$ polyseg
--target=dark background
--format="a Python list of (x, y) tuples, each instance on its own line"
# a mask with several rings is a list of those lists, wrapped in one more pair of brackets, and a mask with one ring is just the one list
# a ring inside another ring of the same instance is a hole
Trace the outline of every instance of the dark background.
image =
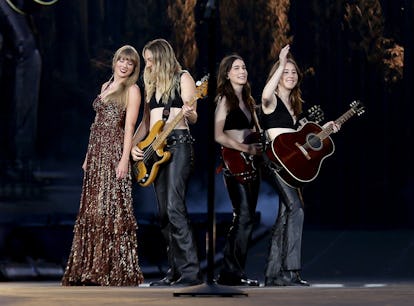
[[(323, 162), (320, 174), (316, 180), (305, 186), (305, 228), (356, 229), (386, 229), (395, 228), (412, 229), (414, 225), (413, 190), (414, 186), (411, 148), (413, 138), (412, 107), (413, 87), (413, 1), (392, 0), (382, 1), (344, 1), (314, 0), (292, 1), (287, 11), (288, 29), (273, 41), (272, 32), (279, 24), (272, 24), (266, 12), (271, 1), (216, 1), (218, 6), (211, 15), (204, 0), (195, 4), (195, 39), (198, 55), (193, 65), (187, 68), (197, 80), (209, 72), (209, 61), (219, 62), (223, 56), (235, 52), (243, 56), (248, 67), (250, 81), (256, 101), (260, 104), (260, 94), (271, 66), (278, 57), (270, 51), (289, 42), (293, 54), (305, 73), (302, 89), (305, 101), (310, 104), (320, 104), (327, 120), (334, 120), (348, 110), (351, 101), (360, 100), (367, 110), (360, 116), (355, 116), (345, 123), (339, 133), (332, 136), (336, 148), (335, 153)], [(82, 175), (81, 166), (86, 150), (90, 125), (94, 117), (92, 102), (102, 85), (111, 75), (111, 62), (114, 51), (123, 44), (131, 44), (140, 52), (147, 41), (161, 37), (171, 41), (175, 49), (179, 47), (179, 33), (167, 12), (167, 6), (175, 1), (79, 0), (60, 0), (53, 6), (41, 8), (30, 16), (43, 64), (38, 110), (38, 126), (34, 164), (34, 182), (3, 182), (0, 207), (3, 224), (1, 231), (2, 252), (7, 254), (8, 234), (19, 225), (30, 223), (53, 225), (55, 230), (67, 226), (71, 228), (78, 209)], [(198, 103), (199, 122), (191, 129), (196, 139), (196, 169), (190, 185), (188, 204), (190, 212), (205, 214), (207, 210), (208, 174), (207, 161), (212, 158), (218, 163), (217, 150), (212, 150), (208, 137), (209, 115), (209, 98)], [(134, 186), (135, 209), (139, 221), (152, 223), (156, 207), (152, 187)], [(276, 212), (275, 195), (263, 182), (258, 209), (265, 224), (271, 225)], [(230, 204), (224, 191), (221, 176), (217, 174), (215, 184), (216, 212), (230, 212)], [(371, 20), (366, 10), (360, 15), (347, 15), (347, 6), (381, 7)], [(388, 54), (386, 50), (396, 46), (404, 48), (403, 67), (387, 65), (385, 60), (399, 59), (397, 53)], [(7, 95), (1, 92), (2, 112), (10, 101), (3, 98)], [(1, 71), (1, 83), (10, 76), (11, 71)], [(2, 150), (7, 150), (7, 136), (3, 133)], [(66, 233), (66, 239), (70, 245), (70, 233)], [(3, 113), (2, 120), (7, 120), (7, 114)], [(20, 244), (16, 247), (20, 250), (25, 247)], [(5, 43), (1, 54), (8, 48)]]

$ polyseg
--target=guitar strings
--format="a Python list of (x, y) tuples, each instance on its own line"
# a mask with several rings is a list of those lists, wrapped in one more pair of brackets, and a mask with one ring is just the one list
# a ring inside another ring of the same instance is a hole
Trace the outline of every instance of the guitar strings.
[[(158, 138), (156, 138), (147, 148), (144, 152), (143, 162), (144, 160), (145, 162), (149, 160), (155, 152), (154, 146), (155, 144), (159, 142)], [(201, 85), (197, 86), (196, 90), (196, 94), (193, 98), (193, 104), (198, 98), (202, 97), (202, 92), (206, 90), (207, 88), (206, 83), (206, 79), (207, 81), (208, 77), (204, 77), (202, 80), (203, 82)], [(157, 148), (159, 145), (157, 144)]]

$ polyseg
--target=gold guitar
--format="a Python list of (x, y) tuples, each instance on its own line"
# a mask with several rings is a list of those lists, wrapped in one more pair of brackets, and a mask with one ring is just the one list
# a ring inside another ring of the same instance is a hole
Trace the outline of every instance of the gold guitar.
[[(144, 157), (142, 160), (134, 162), (132, 169), (136, 181), (143, 187), (149, 186), (155, 179), (157, 175), (159, 167), (170, 159), (171, 153), (163, 150), (166, 144), (166, 140), (168, 136), (182, 119), (184, 115), (181, 110), (174, 119), (164, 127), (165, 121), (161, 120), (157, 121), (151, 129), (146, 138), (137, 144), (138, 148), (144, 151)], [(206, 96), (207, 95), (208, 81), (208, 74), (201, 79), (201, 80), (196, 83), (196, 95), (188, 103), (191, 107), (197, 100)]]

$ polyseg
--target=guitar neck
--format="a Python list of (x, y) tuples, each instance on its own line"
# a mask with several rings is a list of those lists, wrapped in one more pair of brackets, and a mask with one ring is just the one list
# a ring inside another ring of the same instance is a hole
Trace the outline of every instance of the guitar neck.
[[(353, 108), (351, 108), (346, 112), (334, 121), (337, 124), (341, 125), (357, 113)], [(326, 128), (322, 129), (322, 130), (318, 135), (320, 139), (324, 139), (334, 132), (334, 130), (332, 125), (328, 125)]]
[[(176, 116), (169, 124), (165, 126), (163, 130), (154, 141), (153, 144), (153, 148), (156, 149), (160, 147), (161, 145), (172, 131), (182, 119), (184, 116), (182, 109)], [(198, 98), (198, 96), (197, 96), (192, 99), (192, 100), (188, 102), (188, 105), (192, 106)]]
[(163, 130), (154, 141), (153, 143), (153, 147), (156, 149), (163, 143), (171, 132), (183, 117), (183, 113), (181, 110), (174, 119), (167, 125), (165, 127)]
[[(171, 132), (183, 118), (184, 116), (183, 110), (181, 109), (174, 119), (169, 122), (168, 125), (165, 126), (163, 130), (152, 143), (152, 147), (155, 151), (156, 150), (161, 147), (164, 142), (168, 136)], [(201, 80), (202, 81), (197, 82), (196, 93), (193, 97), (187, 104), (191, 106), (199, 99), (203, 97), (207, 94), (207, 88), (209, 75), (205, 75)]]

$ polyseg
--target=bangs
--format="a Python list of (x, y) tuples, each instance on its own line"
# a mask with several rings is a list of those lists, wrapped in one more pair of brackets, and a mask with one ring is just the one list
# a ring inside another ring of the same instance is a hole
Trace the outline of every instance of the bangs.
[(133, 63), (136, 67), (138, 63), (138, 59), (135, 53), (131, 50), (123, 50), (118, 56), (117, 61), (121, 59), (124, 60), (133, 62)]

